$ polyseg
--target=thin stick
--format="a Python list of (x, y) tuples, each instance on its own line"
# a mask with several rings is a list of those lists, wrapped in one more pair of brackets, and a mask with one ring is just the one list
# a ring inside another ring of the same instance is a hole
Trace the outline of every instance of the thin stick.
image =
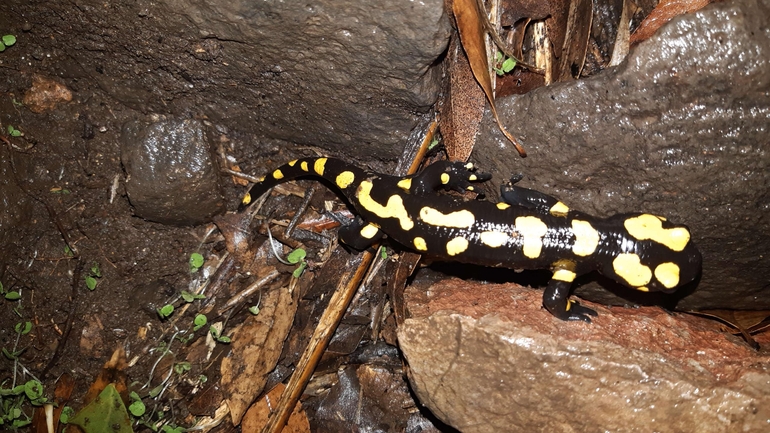
[(375, 255), (368, 250), (363, 253), (361, 262), (352, 276), (347, 281), (344, 286), (336, 289), (314, 332), (306, 349), (297, 364), (296, 368), (280, 398), (277, 407), (277, 412), (272, 414), (261, 433), (280, 433), (287, 422), (306, 385), (313, 373), (338, 324), (346, 310)]

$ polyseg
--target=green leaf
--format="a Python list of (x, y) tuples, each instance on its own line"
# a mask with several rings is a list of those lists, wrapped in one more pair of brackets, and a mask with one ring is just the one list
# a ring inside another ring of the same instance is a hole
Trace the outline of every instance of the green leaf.
[(154, 398), (158, 396), (163, 389), (164, 384), (161, 384), (150, 390), (148, 394), (151, 398)]
[(205, 299), (205, 295), (201, 294), (193, 294), (187, 291), (183, 290), (181, 293), (181, 297), (185, 302), (190, 303), (196, 300), (201, 299)]
[(251, 307), (247, 310), (252, 314), (255, 315), (255, 316), (259, 314), (260, 310), (259, 306), (257, 305), (255, 305)]
[(0, 52), (1, 52), (5, 51), (6, 47), (1, 41), (0, 43)]
[(43, 396), (44, 389), (42, 384), (36, 380), (30, 380), (24, 384), (24, 389), (25, 393), (28, 398), (33, 402), (37, 400)]
[(64, 250), (64, 252), (65, 256), (70, 257), (74, 256), (74, 254), (70, 247), (67, 245), (65, 245)]
[(164, 319), (168, 317), (172, 314), (174, 310), (174, 306), (171, 304), (167, 304), (157, 310), (159, 315), (162, 319)]
[(4, 295), (5, 299), (13, 301), (16, 300), (20, 299), (21, 296), (19, 292), (15, 291), (10, 291), (12, 292), (9, 292)]
[(207, 318), (205, 315), (201, 314), (197, 314), (194, 319), (194, 326), (193, 330), (196, 331), (200, 329), (207, 324)]
[(189, 260), (190, 270), (191, 272), (195, 272), (204, 265), (204, 258), (201, 254), (197, 253), (192, 253), (190, 256)]
[(74, 416), (70, 418), (69, 423), (81, 427), (85, 433), (109, 432), (114, 433), (132, 433), (131, 422), (125, 406), (118, 392), (113, 384), (109, 384), (95, 399)]
[(503, 62), (501, 70), (502, 69), (504, 73), (507, 73), (513, 70), (517, 64), (515, 59), (511, 58), (508, 58)]
[(221, 336), (217, 338), (217, 340), (218, 342), (227, 344), (231, 342), (231, 338), (227, 336)]
[(73, 408), (69, 406), (65, 406), (62, 410), (62, 411), (60, 415), (60, 422), (64, 424), (67, 424), (74, 413), (75, 413)]
[(303, 260), (306, 256), (306, 252), (304, 249), (298, 248), (289, 253), (286, 259), (289, 263), (294, 264), (298, 263)]
[(89, 275), (85, 277), (85, 282), (88, 289), (92, 291), (96, 288), (98, 282), (97, 281), (93, 276)]
[(17, 334), (24, 335), (28, 334), (31, 331), (32, 327), (32, 323), (28, 321), (24, 322), (20, 322), (16, 324), (14, 328)]
[(146, 411), (146, 407), (144, 403), (140, 400), (135, 400), (129, 405), (128, 410), (134, 417), (140, 417), (144, 415)]
[(94, 263), (91, 268), (90, 271), (92, 276), (99, 278), (102, 276), (98, 263)]
[(4, 290), (4, 288), (2, 282), (0, 282), (0, 294), (5, 293)]
[(302, 274), (307, 266), (307, 264), (306, 262), (302, 262), (294, 271), (292, 274), (294, 278), (299, 278)]
[(192, 365), (188, 362), (181, 362), (174, 365), (174, 370), (177, 374), (181, 374), (190, 370)]
[(5, 46), (9, 47), (15, 44), (16, 42), (16, 37), (13, 35), (10, 34), (2, 36), (2, 42)]
[(381, 259), (385, 260), (388, 258), (388, 254), (386, 248), (382, 247), (381, 246), (380, 251)]

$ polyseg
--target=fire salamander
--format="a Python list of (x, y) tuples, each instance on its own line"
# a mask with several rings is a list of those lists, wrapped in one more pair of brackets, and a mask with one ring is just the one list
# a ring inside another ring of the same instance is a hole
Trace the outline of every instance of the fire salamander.
[(694, 245), (687, 226), (670, 223), (665, 218), (645, 213), (618, 214), (605, 219), (593, 217), (573, 210), (552, 196), (514, 185), (519, 179), (515, 178), (501, 187), (502, 202), (496, 203), (480, 200), (470, 201), (437, 192), (442, 189), (474, 191), (473, 183), (489, 180), (492, 176), (476, 172), (472, 164), (443, 161), (432, 164), (416, 175), (399, 177), (365, 171), (341, 160), (329, 158), (306, 158), (293, 161), (276, 169), (254, 186), (243, 199), (242, 208), (277, 184), (300, 177), (322, 178), (329, 182), (346, 197), (359, 217), (339, 230), (341, 240), (355, 249), (364, 249), (385, 235), (408, 248), (446, 260), (513, 269), (548, 269), (554, 273), (544, 293), (543, 305), (556, 317), (563, 320), (582, 320), (588, 322), (597, 312), (569, 299), (571, 286), (577, 276), (596, 270), (620, 283), (640, 291), (673, 291), (677, 286), (693, 281), (701, 270), (701, 255)]

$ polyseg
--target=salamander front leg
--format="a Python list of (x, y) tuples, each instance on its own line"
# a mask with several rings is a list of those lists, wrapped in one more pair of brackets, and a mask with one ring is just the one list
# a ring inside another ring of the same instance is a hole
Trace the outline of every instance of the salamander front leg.
[(341, 227), (338, 232), (339, 237), (341, 241), (352, 248), (360, 251), (368, 248), (383, 237), (382, 231), (376, 226), (363, 220), (361, 217), (357, 217), (349, 223)]
[(540, 213), (545, 215), (550, 214), (556, 216), (566, 216), (570, 209), (566, 205), (556, 198), (547, 194), (534, 190), (514, 185), (519, 182), (523, 177), (520, 173), (511, 177), (509, 181), (501, 186), (501, 198), (505, 203), (516, 206), (521, 206), (536, 210)]
[(582, 320), (588, 323), (592, 323), (589, 316), (597, 316), (596, 311), (586, 307), (581, 306), (578, 302), (570, 300), (569, 298), (571, 286), (571, 282), (555, 279), (551, 279), (543, 295), (543, 304), (550, 313), (562, 320)]
[(488, 181), (492, 175), (485, 173), (476, 172), (473, 164), (469, 163), (442, 161), (438, 161), (425, 168), (422, 172), (410, 179), (410, 192), (416, 195), (421, 195), (430, 194), (437, 190), (444, 188), (454, 190), (459, 192), (474, 191), (473, 183)]

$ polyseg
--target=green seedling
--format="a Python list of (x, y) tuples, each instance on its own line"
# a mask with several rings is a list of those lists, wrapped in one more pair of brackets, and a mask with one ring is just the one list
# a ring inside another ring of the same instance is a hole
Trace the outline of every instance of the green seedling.
[(388, 254), (386, 248), (381, 246), (380, 249), (380, 255), (382, 260), (387, 260), (388, 256)]
[(157, 310), (158, 313), (161, 319), (165, 319), (169, 317), (174, 311), (174, 306), (171, 304), (167, 304), (162, 307), (158, 309)]
[(8, 125), (7, 129), (8, 133), (11, 137), (19, 137), (23, 135), (23, 133), (19, 130), (15, 128), (11, 125)]
[(260, 311), (260, 309), (258, 305), (256, 305), (249, 307), (248, 310), (252, 315), (258, 315)]
[(182, 299), (187, 303), (191, 303), (196, 300), (203, 299), (205, 299), (205, 295), (199, 294), (193, 294), (189, 292), (182, 290), (181, 295)]
[(432, 150), (433, 148), (439, 144), (439, 139), (437, 138), (433, 138), (431, 142), (428, 147), (428, 150)]
[(101, 271), (98, 263), (94, 263), (85, 277), (85, 283), (88, 289), (92, 291), (96, 288), (98, 284), (98, 280), (102, 277)]
[(132, 391), (129, 395), (129, 398), (131, 402), (128, 407), (128, 411), (132, 414), (131, 415), (138, 418), (142, 416), (146, 413), (146, 407), (139, 396), (136, 392)]
[(180, 362), (175, 364), (174, 367), (174, 371), (178, 374), (182, 374), (188, 371), (190, 371), (191, 367), (191, 363), (184, 361), (186, 362)]
[(15, 44), (16, 42), (16, 38), (14, 35), (8, 34), (7, 35), (3, 35), (0, 39), (0, 52), (4, 52), (6, 48), (11, 46)]
[(193, 331), (196, 331), (200, 329), (207, 324), (207, 318), (205, 315), (201, 314), (197, 314), (194, 319), (193, 324), (194, 324)]
[(502, 76), (507, 73), (513, 70), (517, 63), (516, 59), (508, 57), (503, 60), (504, 57), (502, 53), (498, 51), (496, 55), (496, 65), (494, 69), (497, 75)]
[(69, 406), (65, 406), (62, 410), (61, 414), (60, 415), (60, 422), (64, 424), (68, 423), (70, 418), (74, 415), (75, 412), (73, 408)]
[(192, 253), (189, 258), (190, 273), (195, 273), (204, 265), (204, 258), (201, 254), (197, 253)]
[(307, 266), (307, 262), (304, 260), (307, 254), (304, 249), (298, 248), (289, 253), (286, 259), (290, 264), (300, 264), (293, 273), (294, 278), (299, 278), (302, 274)]
[(223, 335), (221, 335), (221, 331), (215, 326), (213, 325), (211, 326), (210, 326), (209, 330), (213, 338), (217, 341), (221, 343), (225, 343), (226, 344), (231, 342), (231, 341), (230, 337)]

